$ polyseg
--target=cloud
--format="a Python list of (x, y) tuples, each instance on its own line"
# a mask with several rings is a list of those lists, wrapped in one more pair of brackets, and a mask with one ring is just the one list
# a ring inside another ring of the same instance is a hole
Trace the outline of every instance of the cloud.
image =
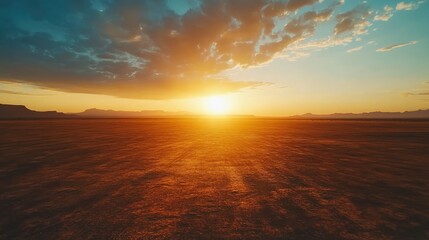
[[(322, 48), (350, 43), (356, 36), (367, 33), (372, 12), (367, 5), (360, 5), (349, 11), (337, 14), (336, 7), (345, 1), (294, 0), (284, 1), (262, 0), (251, 0), (217, 1), (209, 0), (191, 1), (188, 8), (179, 11), (171, 7), (167, 1), (106, 0), (90, 1), (66, 0), (51, 1), (43, 0), (24, 0), (20, 1), (0, 1), (0, 80), (22, 82), (61, 91), (111, 95), (126, 98), (162, 99), (187, 97), (239, 91), (244, 88), (261, 86), (265, 83), (252, 81), (236, 81), (221, 76), (223, 72), (236, 67), (247, 68), (267, 63), (276, 57), (289, 57), (293, 59), (308, 55), (301, 49)], [(332, 19), (335, 25), (332, 35), (321, 40), (313, 38), (320, 25)]]
[(293, 51), (301, 50), (302, 51), (308, 51), (315, 50), (315, 51), (332, 47), (339, 46), (343, 46), (353, 42), (354, 38), (350, 36), (335, 37), (330, 37), (301, 44), (293, 46), (291, 49)]
[(405, 97), (410, 97), (419, 98), (423, 100), (429, 100), (427, 97), (429, 96), (429, 91), (426, 90), (426, 92), (406, 92), (401, 95)]
[(357, 47), (347, 50), (347, 53), (350, 53), (362, 50), (363, 48), (363, 46), (358, 46), (360, 47)]
[(403, 2), (398, 3), (396, 6), (396, 10), (400, 11), (403, 10), (404, 10), (408, 11), (413, 10), (417, 8), (419, 4), (423, 3), (423, 1), (420, 1), (415, 3), (411, 2), (407, 3)]
[(405, 47), (406, 46), (413, 45), (419, 43), (416, 41), (409, 41), (411, 42), (396, 44), (381, 48), (380, 48), (375, 51), (381, 52), (385, 52), (393, 50), (397, 48)]
[(335, 35), (350, 34), (355, 35), (361, 35), (367, 33), (367, 29), (371, 24), (369, 20), (371, 13), (370, 8), (366, 4), (362, 4), (357, 6), (353, 9), (344, 13), (340, 14), (336, 16), (336, 24), (334, 30)]
[(17, 91), (5, 90), (0, 89), (0, 94), (6, 94), (21, 95), (39, 96), (46, 96), (49, 94), (39, 94), (29, 93)]
[(419, 88), (411, 90), (402, 94), (405, 97), (420, 97), (424, 99), (425, 100), (429, 100), (429, 99), (425, 97), (428, 97), (429, 95), (429, 81), (424, 81), (426, 82), (422, 82), (421, 86)]
[(429, 95), (429, 92), (421, 92), (419, 93), (407, 93), (410, 95), (427, 96)]
[(287, 10), (291, 11), (295, 11), (305, 6), (313, 5), (314, 4), (320, 1), (318, 0), (289, 0), (286, 4), (286, 6)]
[(408, 2), (410, 3), (401, 2), (396, 5), (395, 10), (394, 8), (387, 5), (384, 7), (383, 11), (377, 14), (374, 18), (375, 21), (387, 21), (391, 19), (394, 13), (394, 12), (399, 11), (407, 10), (408, 11), (417, 9), (420, 4), (424, 3), (424, 1), (420, 1), (416, 2)]
[(390, 20), (390, 19), (393, 15), (393, 10), (395, 10), (391, 7), (387, 5), (384, 8), (382, 13), (375, 16), (374, 19), (376, 21), (386, 21)]

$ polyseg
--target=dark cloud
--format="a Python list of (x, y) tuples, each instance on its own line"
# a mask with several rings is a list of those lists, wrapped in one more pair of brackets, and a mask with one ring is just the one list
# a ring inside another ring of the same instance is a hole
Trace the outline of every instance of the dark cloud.
[(429, 90), (427, 89), (425, 90), (423, 90), (411, 92), (404, 93), (405, 96), (429, 96)]
[(335, 35), (347, 34), (358, 35), (363, 34), (367, 32), (367, 28), (371, 23), (369, 22), (369, 18), (372, 14), (368, 5), (363, 4), (357, 6), (353, 9), (349, 11), (343, 13), (336, 16), (336, 20), (337, 22), (335, 26), (334, 31)]
[[(25, 82), (62, 91), (102, 94), (128, 98), (150, 98), (155, 99), (183, 97), (236, 91), (246, 87), (257, 86), (263, 83), (249, 81), (239, 82), (217, 77), (222, 71), (238, 66), (246, 67), (258, 65), (271, 59), (290, 45), (311, 36), (319, 23), (327, 20), (332, 16), (334, 7), (338, 4), (332, 4), (320, 11), (302, 11), (304, 7), (316, 4), (319, 0), (303, 0), (275, 1), (267, 0), (201, 1), (182, 15), (170, 8), (166, 1), (108, 0), (72, 0), (68, 1), (26, 0), (21, 1), (2, 1), (0, 9), (0, 80)], [(364, 22), (369, 10), (362, 7), (337, 16), (336, 35), (349, 31), (357, 31)], [(284, 28), (277, 26), (285, 19), (289, 19)]]
[(429, 93), (426, 89), (426, 92), (408, 92), (401, 94), (405, 97), (411, 97), (419, 100), (423, 100), (427, 101), (429, 100), (428, 96), (429, 98)]
[(429, 92), (424, 92), (420, 93), (413, 93), (413, 95), (427, 96), (429, 96)]
[(429, 81), (423, 81), (419, 87), (419, 88), (411, 90), (411, 91), (403, 93), (402, 95), (406, 97), (414, 97), (419, 99), (428, 100), (429, 100)]
[(320, 1), (318, 0), (289, 0), (286, 5), (286, 9), (289, 11), (295, 11), (305, 6), (313, 5), (314, 4)]

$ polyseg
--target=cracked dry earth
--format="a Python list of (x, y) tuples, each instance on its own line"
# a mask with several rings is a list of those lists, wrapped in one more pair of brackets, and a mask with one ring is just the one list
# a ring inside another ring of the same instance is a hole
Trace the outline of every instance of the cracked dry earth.
[(429, 239), (429, 122), (421, 121), (307, 121), (251, 118), (245, 119), (201, 119), (113, 119), (0, 121), (0, 239)]

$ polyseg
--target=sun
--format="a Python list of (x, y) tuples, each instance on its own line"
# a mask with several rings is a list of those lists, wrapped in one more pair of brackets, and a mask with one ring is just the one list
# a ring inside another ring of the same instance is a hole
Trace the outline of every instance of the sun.
[(223, 115), (227, 113), (229, 109), (229, 106), (227, 98), (224, 96), (211, 96), (205, 99), (205, 107), (207, 112), (212, 115)]

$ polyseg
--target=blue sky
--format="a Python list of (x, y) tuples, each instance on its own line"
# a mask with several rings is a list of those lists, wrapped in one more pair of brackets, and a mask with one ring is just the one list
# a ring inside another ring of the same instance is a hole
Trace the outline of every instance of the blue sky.
[(286, 115), (306, 112), (323, 113), (329, 112), (398, 111), (427, 108), (429, 101), (429, 27), (429, 4), (425, 1), (368, 1), (304, 0), (274, 1), (266, 0), (208, 1), (186, 0), (150, 1), (118, 1), (108, 0), (86, 1), (1, 1), (0, 6), (0, 85), (0, 103), (24, 104), (39, 110), (55, 109), (70, 112), (92, 107), (133, 110), (152, 109), (202, 111), (200, 103), (206, 96), (219, 95), (227, 97), (233, 113), (268, 115)]

